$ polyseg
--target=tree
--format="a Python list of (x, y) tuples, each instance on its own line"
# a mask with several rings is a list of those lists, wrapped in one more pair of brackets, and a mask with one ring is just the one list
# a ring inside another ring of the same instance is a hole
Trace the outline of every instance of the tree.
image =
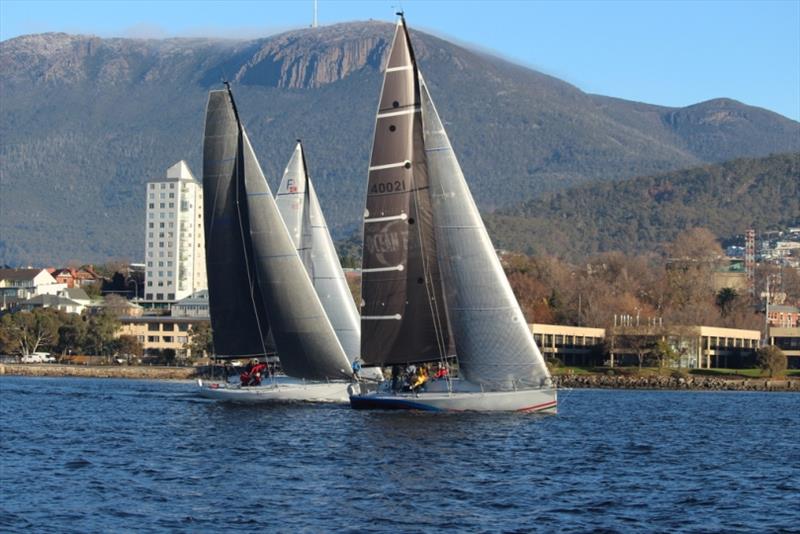
[(680, 355), (666, 340), (660, 339), (655, 345), (653, 352), (658, 361), (661, 368), (665, 368), (676, 362), (680, 362)]
[(82, 351), (86, 341), (87, 329), (87, 324), (83, 317), (72, 314), (68, 314), (58, 329), (57, 340), (55, 347), (56, 351), (63, 355), (71, 353), (77, 353)]
[(729, 316), (732, 310), (734, 303), (738, 297), (737, 291), (734, 288), (727, 287), (720, 289), (716, 296), (716, 304), (723, 318), (725, 318)]
[(213, 353), (213, 342), (212, 331), (209, 323), (201, 323), (191, 326), (189, 333), (189, 341), (183, 347), (191, 352), (192, 357), (196, 357), (200, 355), (205, 355)]
[(113, 344), (115, 353), (127, 359), (128, 363), (130, 363), (131, 357), (141, 357), (143, 353), (143, 346), (136, 336), (130, 335), (122, 335), (117, 338)]
[(787, 358), (784, 352), (778, 347), (772, 345), (770, 346), (762, 347), (757, 352), (757, 360), (759, 367), (763, 370), (768, 372), (770, 377), (772, 378), (783, 375), (787, 368)]
[(120, 323), (114, 315), (105, 310), (90, 316), (88, 323), (86, 339), (86, 349), (97, 355), (109, 355), (113, 352), (115, 339), (115, 334), (120, 327)]
[(37, 308), (30, 312), (24, 311), (5, 315), (0, 322), (1, 337), (10, 352), (19, 352), (23, 355), (29, 355), (43, 348), (48, 348), (56, 341), (61, 320), (60, 312), (50, 309)]
[(129, 314), (129, 304), (127, 299), (117, 294), (107, 294), (104, 298), (104, 310), (116, 317), (121, 317)]

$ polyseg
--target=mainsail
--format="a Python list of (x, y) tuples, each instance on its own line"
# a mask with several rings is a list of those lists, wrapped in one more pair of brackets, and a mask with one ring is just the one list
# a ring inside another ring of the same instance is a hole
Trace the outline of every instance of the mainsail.
[(276, 194), (276, 203), (326, 313), (348, 359), (352, 361), (360, 356), (360, 325), (358, 313), (343, 272), (313, 185), (309, 177), (302, 144), (298, 142), (284, 173), (281, 183)]
[(427, 171), (423, 147), (418, 70), (403, 20), (398, 23), (386, 68), (377, 116), (370, 164), (366, 208), (364, 216), (364, 245), (362, 265), (361, 355), (367, 365), (381, 365), (436, 360), (448, 354), (449, 332), (445, 312), (433, 230)]
[(549, 373), (503, 270), (424, 81), (421, 80), (422, 121), (433, 208), (433, 216), (439, 263), (442, 270), (448, 314), (451, 324), (461, 374), (471, 382), (484, 385), (491, 390), (509, 390), (521, 387), (539, 387), (549, 380)]
[(247, 208), (244, 197), (243, 168), (241, 162), (241, 145), (231, 98), (227, 90), (210, 91), (206, 114), (203, 157), (204, 224), (210, 313), (215, 354), (222, 357), (264, 357), (268, 351), (269, 326), (254, 268)]

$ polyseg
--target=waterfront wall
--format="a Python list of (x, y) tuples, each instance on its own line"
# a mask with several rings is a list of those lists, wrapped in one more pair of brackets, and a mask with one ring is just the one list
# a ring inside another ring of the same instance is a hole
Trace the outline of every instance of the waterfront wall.
[(140, 379), (194, 379), (197, 375), (197, 369), (190, 367), (166, 367), (144, 366), (92, 366), (45, 364), (0, 364), (0, 375), (35, 376), (79, 377)]
[(553, 377), (557, 386), (565, 388), (587, 388), (632, 389), (705, 390), (714, 391), (728, 390), (735, 391), (793, 391), (800, 392), (800, 380), (794, 379), (785, 380), (759, 379), (736, 379), (711, 376), (694, 376), (678, 377), (656, 376), (619, 376), (597, 375), (562, 375)]

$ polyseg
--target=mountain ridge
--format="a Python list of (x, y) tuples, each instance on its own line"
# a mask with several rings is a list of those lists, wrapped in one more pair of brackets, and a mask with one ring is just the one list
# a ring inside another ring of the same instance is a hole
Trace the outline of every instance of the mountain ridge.
[[(174, 162), (184, 158), (200, 178), (203, 111), (208, 89), (218, 86), (222, 76), (231, 78), (244, 122), (271, 185), (277, 183), (296, 137), (303, 138), (322, 206), (337, 206), (326, 217), (337, 235), (346, 235), (356, 228), (363, 208), (366, 171), (383, 65), (394, 25), (377, 21), (295, 30), (256, 40), (230, 40), (197, 38), (143, 39), (80, 37), (64, 34), (24, 36), (0, 42), (0, 90), (4, 96), (0, 111), (0, 186), (0, 263), (81, 260), (99, 261), (110, 256), (136, 258), (143, 254), (144, 181), (160, 177)], [(412, 38), (423, 72), (478, 203), (486, 211), (497, 210), (546, 193), (589, 181), (623, 179), (741, 157), (800, 150), (800, 124), (774, 113), (726, 99), (715, 99), (679, 109), (590, 94), (556, 78), (412, 29)], [(86, 230), (61, 241), (52, 239), (67, 225)]]

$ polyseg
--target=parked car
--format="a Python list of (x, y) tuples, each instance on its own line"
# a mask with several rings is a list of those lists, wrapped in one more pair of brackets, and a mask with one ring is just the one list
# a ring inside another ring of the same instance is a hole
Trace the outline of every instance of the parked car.
[(35, 352), (29, 355), (23, 355), (21, 359), (21, 363), (51, 363), (56, 361), (56, 359), (46, 352)]

